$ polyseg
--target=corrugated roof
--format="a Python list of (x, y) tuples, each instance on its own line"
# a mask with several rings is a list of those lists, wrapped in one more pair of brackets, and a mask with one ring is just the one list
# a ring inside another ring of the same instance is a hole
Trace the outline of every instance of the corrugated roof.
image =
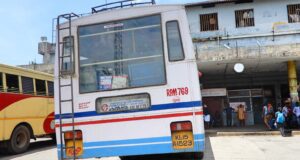
[(184, 6), (189, 6), (187, 7), (192, 6), (200, 6), (212, 4), (228, 3), (232, 2), (243, 1), (241, 0), (207, 0), (205, 1), (193, 3), (189, 3)]

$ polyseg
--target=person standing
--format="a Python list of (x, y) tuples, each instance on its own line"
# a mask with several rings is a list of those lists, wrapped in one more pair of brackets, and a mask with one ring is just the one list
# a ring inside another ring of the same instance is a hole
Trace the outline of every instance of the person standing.
[(285, 118), (285, 127), (288, 129), (292, 128), (291, 127), (292, 117), (293, 111), (291, 107), (291, 102), (290, 100), (286, 100), (285, 102), (285, 106), (283, 107), (282, 112), (284, 114)]
[(277, 112), (275, 113), (276, 123), (277, 128), (282, 132), (283, 132), (284, 128), (283, 129), (285, 118), (284, 114), (282, 113), (282, 109), (279, 107)]
[(227, 127), (233, 126), (232, 125), (232, 112), (235, 110), (230, 106), (228, 105), (224, 110), (226, 114), (226, 121)]
[(205, 129), (209, 129), (210, 128), (210, 124), (211, 118), (208, 108), (206, 104), (203, 105), (204, 119), (204, 125)]
[(244, 127), (245, 125), (245, 121), (246, 117), (245, 113), (245, 109), (244, 105), (240, 104), (238, 107), (237, 112), (238, 119), (240, 124), (240, 126)]
[(262, 110), (263, 115), (262, 115), (265, 125), (267, 128), (267, 129), (271, 130), (272, 129), (270, 125), (270, 120), (271, 122), (273, 112), (273, 108), (271, 104), (269, 102), (267, 105), (263, 106), (263, 112)]
[(300, 106), (299, 102), (296, 102), (296, 106), (294, 107), (293, 112), (295, 115), (297, 119), (297, 127), (300, 128)]

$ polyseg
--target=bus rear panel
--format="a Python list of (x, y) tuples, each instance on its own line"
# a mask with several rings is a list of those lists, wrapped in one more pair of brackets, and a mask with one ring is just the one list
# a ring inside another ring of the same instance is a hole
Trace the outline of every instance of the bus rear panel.
[[(72, 59), (57, 58), (55, 74), (61, 81), (60, 85), (67, 84), (70, 76), (60, 76), (62, 70), (73, 70), (72, 77), (72, 89), (63, 89), (60, 94), (55, 94), (56, 118), (56, 129), (57, 137), (59, 155), (82, 158), (120, 156), (122, 157), (144, 155), (191, 153), (198, 156), (204, 151), (204, 139), (203, 114), (196, 60), (190, 35), (184, 6), (178, 5), (167, 5), (163, 6), (155, 5), (122, 9), (111, 11), (106, 11), (72, 20), (71, 35), (66, 31), (60, 31), (59, 41), (69, 42), (58, 48), (66, 55), (74, 55)], [(61, 105), (60, 100), (69, 98), (72, 92), (74, 98), (72, 103)], [(59, 84), (55, 83), (56, 93), (60, 88)], [(74, 111), (74, 122), (69, 115)], [(65, 27), (68, 23), (64, 23), (59, 27)]]

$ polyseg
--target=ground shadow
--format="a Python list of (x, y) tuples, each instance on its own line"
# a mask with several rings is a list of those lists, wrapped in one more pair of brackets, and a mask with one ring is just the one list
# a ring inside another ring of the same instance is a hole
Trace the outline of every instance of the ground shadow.
[(210, 136), (206, 136), (205, 140), (205, 144), (204, 159), (202, 160), (215, 160), (215, 159), (211, 143), (210, 138)]
[(23, 156), (35, 153), (42, 151), (48, 150), (56, 147), (56, 143), (55, 141), (51, 139), (52, 140), (46, 140), (38, 141), (30, 143), (30, 146), (26, 152), (21, 154), (16, 155), (12, 155), (7, 153), (0, 153), (0, 159), (3, 160), (8, 160), (22, 156)]

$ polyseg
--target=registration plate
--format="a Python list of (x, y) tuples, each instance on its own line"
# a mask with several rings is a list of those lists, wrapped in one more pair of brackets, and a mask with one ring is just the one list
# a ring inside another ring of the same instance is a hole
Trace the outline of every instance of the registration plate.
[(173, 148), (177, 150), (186, 149), (194, 148), (194, 140), (192, 131), (176, 131), (178, 132), (173, 132), (172, 135), (172, 140)]

